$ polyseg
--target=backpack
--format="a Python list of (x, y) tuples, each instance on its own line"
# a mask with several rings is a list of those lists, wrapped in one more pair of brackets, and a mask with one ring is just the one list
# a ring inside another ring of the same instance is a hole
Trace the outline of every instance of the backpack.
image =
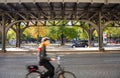
[(41, 52), (42, 48), (40, 47), (38, 47), (37, 50), (39, 52)]

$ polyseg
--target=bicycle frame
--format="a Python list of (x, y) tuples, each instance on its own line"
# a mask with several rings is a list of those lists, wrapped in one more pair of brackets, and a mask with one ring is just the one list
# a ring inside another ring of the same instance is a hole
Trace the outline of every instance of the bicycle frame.
[[(62, 78), (66, 78), (66, 74), (65, 76), (66, 72), (68, 75), (67, 78), (70, 78), (68, 76), (73, 77), (71, 78), (76, 78), (76, 75), (75, 77), (74, 73), (67, 71), (65, 71), (63, 67), (61, 66), (60, 61), (60, 56), (57, 56), (57, 67), (55, 69), (55, 73), (54, 78), (59, 78), (57, 77)], [(32, 78), (30, 77), (33, 72), (35, 75), (36, 73), (35, 78), (37, 77), (37, 78), (42, 76), (40, 75), (44, 75), (45, 71), (41, 71), (40, 68), (39, 70), (37, 65), (30, 65), (29, 68), (31, 69), (27, 75), (26, 74), (26, 78), (30, 78), (28, 77)], [(36, 66), (37, 66), (37, 67), (36, 68)], [(31, 72), (31, 70), (32, 70), (32, 71)], [(29, 77), (29, 75), (30, 75), (30, 76)]]
[[(57, 65), (57, 67), (55, 69), (55, 73), (54, 78), (57, 78), (60, 73), (64, 72), (64, 68), (60, 66), (62, 65), (60, 63), (61, 57), (59, 56), (57, 56), (57, 61), (56, 59)], [(35, 72), (36, 71), (40, 73), (41, 74), (45, 73), (45, 71), (41, 71), (37, 65), (29, 65), (27, 68), (30, 74), (30, 72)]]
[(55, 74), (54, 78), (57, 78), (59, 74), (63, 73), (64, 71), (64, 67), (62, 67), (60, 63), (61, 57), (59, 56), (57, 56), (57, 66), (55, 70)]

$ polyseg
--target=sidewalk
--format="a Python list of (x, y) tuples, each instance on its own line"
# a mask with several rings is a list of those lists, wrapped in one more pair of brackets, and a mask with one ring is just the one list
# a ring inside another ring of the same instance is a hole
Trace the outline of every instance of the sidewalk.
[[(93, 51), (97, 51), (100, 49), (97, 47), (88, 47), (84, 48), (84, 47), (73, 48), (72, 49), (71, 44), (67, 44), (63, 46), (61, 46), (57, 44), (51, 44), (47, 47), (47, 51), (79, 51), (80, 52), (85, 51), (89, 51), (87, 52), (91, 51), (89, 52)], [(17, 48), (14, 46), (8, 46), (10, 45), (6, 46), (6, 51), (17, 51), (15, 52), (20, 51), (37, 51), (38, 44), (31, 43), (29, 44), (21, 45), (21, 48)], [(107, 51), (120, 51), (120, 44), (116, 45), (110, 45), (110, 44), (106, 47), (103, 48)], [(1, 46), (0, 49), (1, 51)]]
[[(89, 48), (90, 47), (83, 48), (85, 47), (80, 47), (74, 48), (66, 46), (63, 46), (57, 47), (50, 46), (46, 48), (48, 49), (46, 50), (51, 51), (96, 51), (100, 49), (97, 47), (91, 47)], [(19, 48), (14, 47), (10, 47), (8, 48), (7, 46), (6, 50), (9, 51), (37, 51), (37, 46), (26, 46)], [(120, 47), (104, 47), (105, 50), (120, 50)], [(1, 47), (0, 49), (1, 51)]]
[[(89, 53), (120, 53), (120, 47), (113, 47), (115, 48), (109, 47), (105, 47), (105, 51), (103, 52), (99, 52), (98, 47), (84, 48), (75, 48), (61, 47), (48, 47), (47, 49), (48, 53), (53, 53), (68, 54), (74, 54)], [(35, 47), (33, 48), (6, 48), (6, 50), (7, 52), (5, 53), (10, 54), (32, 54), (30, 53), (35, 54), (37, 53), (37, 49)], [(4, 54), (1, 50), (0, 54)]]

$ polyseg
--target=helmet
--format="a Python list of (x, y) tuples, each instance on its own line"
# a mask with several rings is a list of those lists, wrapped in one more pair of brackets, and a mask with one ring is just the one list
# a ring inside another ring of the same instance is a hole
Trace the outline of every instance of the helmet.
[(47, 37), (43, 37), (41, 40), (41, 42), (43, 42), (51, 39)]

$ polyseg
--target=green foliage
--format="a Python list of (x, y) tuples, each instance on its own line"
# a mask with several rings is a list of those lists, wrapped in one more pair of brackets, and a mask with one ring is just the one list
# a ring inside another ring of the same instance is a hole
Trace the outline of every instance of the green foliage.
[(93, 32), (93, 37), (98, 37), (98, 34), (96, 30)]
[(29, 39), (27, 38), (31, 36), (28, 36), (27, 35), (23, 33), (21, 36), (22, 41), (23, 40), (26, 40)]
[(60, 36), (60, 34), (58, 32), (58, 28), (56, 27), (48, 27), (48, 35), (47, 36), (55, 40), (57, 40)]
[(24, 36), (30, 36), (30, 32), (29, 28), (27, 29), (23, 32)]
[(27, 30), (23, 31), (27, 33), (24, 35), (27, 35), (33, 38), (37, 39), (38, 37), (42, 37), (47, 36), (48, 28), (44, 26), (35, 26), (37, 27), (32, 27), (25, 29)]
[(78, 28), (79, 32), (79, 38), (83, 40), (84, 40), (88, 39), (88, 35), (84, 29), (80, 28)]
[(10, 28), (7, 34), (7, 39), (10, 40), (17, 38), (16, 37), (16, 33), (11, 29)]
[(48, 31), (49, 29), (48, 34), (48, 36), (51, 38), (56, 40), (61, 37), (62, 33), (68, 40), (69, 38), (69, 40), (77, 37), (78, 35), (77, 30), (76, 32), (75, 28), (71, 28), (64, 26), (61, 26), (57, 27), (49, 27)]
[(120, 34), (120, 27), (106, 27), (104, 30), (104, 32), (107, 32), (108, 37), (112, 36), (113, 37), (119, 36)]
[(89, 39), (88, 38), (88, 37), (87, 33), (84, 32), (80, 34), (80, 39), (85, 40)]
[(65, 35), (67, 39), (71, 40), (72, 39), (77, 37), (78, 36), (78, 32), (73, 28), (69, 28), (67, 26), (64, 32)]

